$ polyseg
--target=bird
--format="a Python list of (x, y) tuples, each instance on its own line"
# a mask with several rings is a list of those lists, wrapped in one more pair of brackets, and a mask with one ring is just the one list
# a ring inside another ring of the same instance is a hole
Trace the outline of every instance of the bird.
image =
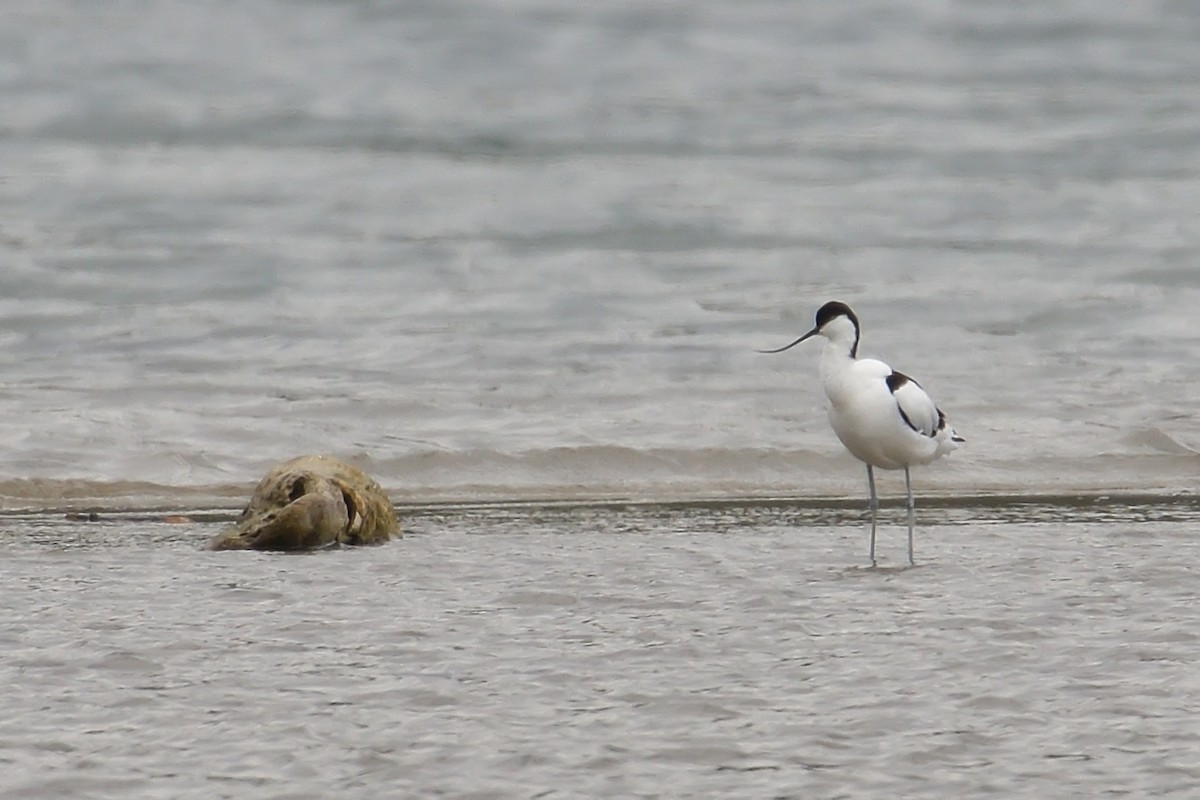
[(858, 316), (848, 305), (839, 301), (830, 301), (821, 306), (815, 315), (815, 326), (801, 337), (782, 347), (757, 352), (770, 354), (783, 352), (815, 336), (823, 336), (826, 340), (819, 367), (820, 378), (829, 402), (828, 417), (835, 434), (850, 453), (866, 465), (869, 492), (870, 530), (869, 556), (872, 568), (877, 566), (875, 551), (878, 506), (874, 469), (903, 470), (906, 482), (909, 563), (914, 566), (913, 539), (915, 507), (911, 483), (910, 466), (927, 464), (955, 450), (965, 440), (949, 424), (946, 416), (916, 380), (878, 360), (858, 358), (861, 328)]

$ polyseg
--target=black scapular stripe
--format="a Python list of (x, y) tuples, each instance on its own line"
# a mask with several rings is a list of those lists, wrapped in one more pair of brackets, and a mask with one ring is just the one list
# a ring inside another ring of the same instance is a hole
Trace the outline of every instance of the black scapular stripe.
[(894, 371), (885, 379), (889, 389), (893, 394), (902, 387), (911, 381), (915, 383), (910, 377), (897, 371)]
[[(916, 386), (920, 386), (917, 382), (905, 374), (895, 371), (893, 371), (886, 379), (887, 386), (893, 395), (902, 387), (911, 382)], [(929, 435), (914, 424), (904, 411), (903, 407), (897, 403), (897, 408), (904, 422), (913, 430), (922, 435)], [(940, 422), (944, 422), (944, 418), (939, 409)]]

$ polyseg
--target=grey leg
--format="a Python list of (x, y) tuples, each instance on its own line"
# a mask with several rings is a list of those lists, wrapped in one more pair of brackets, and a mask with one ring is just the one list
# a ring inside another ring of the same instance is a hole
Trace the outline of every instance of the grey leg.
[(909, 469), (906, 465), (905, 472), (907, 499), (908, 535), (908, 553), (910, 564), (915, 566), (913, 541), (914, 537), (914, 518), (915, 504), (911, 486), (911, 482)]
[(871, 516), (871, 522), (869, 546), (869, 556), (872, 567), (877, 566), (875, 552), (876, 540), (877, 512), (879, 505), (875, 484), (872, 465), (868, 464), (867, 471), (869, 494), (869, 508)]

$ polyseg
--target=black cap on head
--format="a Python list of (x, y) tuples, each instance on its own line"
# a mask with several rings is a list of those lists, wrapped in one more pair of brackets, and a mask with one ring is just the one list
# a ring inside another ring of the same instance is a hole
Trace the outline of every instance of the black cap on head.
[(821, 333), (823, 327), (832, 320), (844, 316), (854, 325), (855, 340), (850, 350), (850, 356), (856, 359), (860, 327), (858, 319), (854, 312), (845, 304), (837, 301), (831, 301), (824, 304), (818, 311), (816, 317), (816, 326), (811, 330), (799, 338), (785, 346), (770, 350), (758, 350), (757, 352), (770, 354), (783, 352), (812, 337)]
[(853, 310), (847, 305), (839, 301), (831, 301), (824, 304), (816, 313), (816, 327), (820, 329), (829, 322), (839, 316), (846, 316), (854, 325), (857, 331), (859, 327), (859, 322), (857, 317)]

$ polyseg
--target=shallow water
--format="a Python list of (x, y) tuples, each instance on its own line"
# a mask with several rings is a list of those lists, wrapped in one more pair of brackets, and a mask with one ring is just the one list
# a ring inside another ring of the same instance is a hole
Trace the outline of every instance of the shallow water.
[(1200, 649), (1194, 623), (1197, 506), (1111, 503), (1102, 509), (1049, 500), (999, 517), (990, 508), (949, 505), (922, 509), (917, 568), (905, 569), (902, 508), (885, 508), (878, 570), (864, 569), (865, 533), (850, 509), (767, 505), (461, 507), (408, 511), (408, 537), (387, 546), (296, 556), (196, 552), (219, 521), (177, 525), (123, 519), (88, 523), (32, 517), (5, 520), (3, 594), (10, 601), (3, 639), (0, 795), (15, 797), (327, 797), (332, 795), (485, 797), (996, 797), (1191, 796), (1200, 778), (1200, 684), (1194, 668)]

